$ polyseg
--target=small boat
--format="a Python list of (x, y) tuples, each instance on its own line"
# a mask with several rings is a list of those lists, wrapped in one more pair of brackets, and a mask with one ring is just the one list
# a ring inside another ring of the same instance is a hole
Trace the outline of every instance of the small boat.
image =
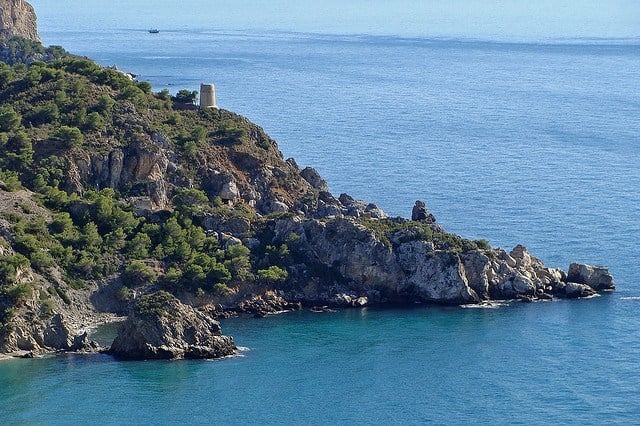
[(155, 34), (159, 33), (159, 29), (155, 28), (150, 29), (148, 31), (150, 32), (148, 33)]

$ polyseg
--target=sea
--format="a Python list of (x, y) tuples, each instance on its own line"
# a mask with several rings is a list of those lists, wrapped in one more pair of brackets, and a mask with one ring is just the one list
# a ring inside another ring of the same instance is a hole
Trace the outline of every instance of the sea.
[[(609, 266), (616, 279), (617, 291), (584, 300), (504, 304), (488, 307), (362, 308), (320, 314), (305, 311), (252, 319), (225, 319), (221, 325), (243, 350), (235, 357), (215, 361), (119, 362), (105, 355), (70, 355), (0, 362), (0, 423), (5, 424), (557, 424), (640, 424), (640, 15), (640, 3), (634, 0), (506, 0), (496, 1), (464, 0), (301, 0), (141, 1), (34, 0), (42, 41), (137, 75), (158, 90), (198, 90), (200, 83), (215, 83), (219, 106), (246, 116), (276, 139), (285, 158), (293, 157), (301, 167), (313, 166), (326, 178), (334, 195), (344, 193), (374, 203), (392, 215), (409, 216), (415, 200), (422, 200), (445, 228), (469, 238), (483, 238), (508, 250), (521, 243), (548, 265), (566, 268), (573, 261)], [(104, 340), (114, 330), (102, 330)]]

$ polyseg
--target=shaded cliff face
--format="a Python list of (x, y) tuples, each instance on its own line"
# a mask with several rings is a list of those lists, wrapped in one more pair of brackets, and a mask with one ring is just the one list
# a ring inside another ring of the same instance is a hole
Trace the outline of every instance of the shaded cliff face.
[(21, 0), (0, 0), (0, 38), (5, 39), (17, 36), (25, 38), (34, 41), (41, 41), (38, 34), (35, 11), (31, 5), (25, 1)]

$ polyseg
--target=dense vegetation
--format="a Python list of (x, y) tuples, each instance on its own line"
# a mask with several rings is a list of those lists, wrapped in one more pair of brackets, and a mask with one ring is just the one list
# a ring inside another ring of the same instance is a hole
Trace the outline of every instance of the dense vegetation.
[[(275, 144), (257, 126), (225, 110), (192, 108), (197, 93), (182, 89), (173, 97), (167, 90), (154, 94), (148, 82), (138, 82), (118, 70), (102, 67), (87, 59), (71, 56), (57, 48), (44, 49), (40, 44), (13, 39), (1, 51), (7, 61), (0, 64), (0, 195), (13, 194), (0, 199), (0, 323), (5, 323), (19, 304), (37, 295), (43, 316), (50, 315), (56, 304), (72, 304), (71, 292), (83, 289), (90, 281), (119, 281), (117, 296), (124, 304), (137, 294), (160, 289), (174, 294), (207, 297), (214, 300), (231, 300), (244, 286), (264, 288), (286, 285), (294, 286), (296, 265), (304, 264), (310, 274), (336, 283), (344, 279), (328, 265), (311, 264), (296, 232), (276, 240), (271, 226), (279, 218), (291, 217), (292, 213), (260, 214), (257, 207), (243, 199), (228, 202), (209, 190), (205, 177), (214, 166), (251, 181), (249, 188), (276, 197), (289, 197), (290, 203), (312, 204), (319, 194), (302, 181), (299, 174), (289, 175)], [(76, 182), (70, 172), (92, 155), (105, 155), (147, 144), (160, 144), (173, 163), (166, 191), (168, 202), (158, 208), (137, 211), (135, 199), (150, 197), (150, 181), (131, 179), (120, 183), (93, 179), (101, 171), (89, 169), (87, 182)], [(400, 241), (423, 239), (433, 242), (435, 248), (456, 253), (489, 248), (486, 241), (470, 241), (426, 223), (361, 218), (359, 223), (373, 232), (381, 242), (389, 246)], [(205, 225), (206, 221), (221, 222), (233, 219), (243, 225), (242, 242)], [(33, 58), (48, 58), (47, 63)]]
[[(14, 304), (32, 295), (30, 283), (17, 277), (30, 266), (38, 274), (48, 278), (58, 267), (71, 287), (81, 288), (87, 280), (97, 280), (121, 274), (125, 285), (118, 294), (124, 299), (130, 297), (132, 288), (152, 285), (174, 292), (185, 291), (223, 296), (231, 294), (233, 285), (254, 280), (274, 281), (286, 279), (286, 270), (254, 256), (246, 246), (232, 242), (223, 247), (214, 233), (206, 233), (200, 222), (205, 215), (254, 218), (256, 212), (241, 203), (235, 206), (225, 204), (217, 197), (210, 197), (198, 187), (197, 168), (215, 149), (250, 143), (245, 122), (232, 114), (216, 110), (181, 110), (179, 104), (193, 100), (195, 93), (182, 91), (174, 98), (166, 91), (152, 93), (149, 83), (135, 81), (119, 71), (101, 67), (86, 58), (64, 57), (51, 62), (0, 64), (0, 191), (33, 191), (32, 200), (47, 211), (47, 215), (31, 215), (27, 205), (20, 211), (3, 211), (0, 217), (9, 228), (0, 233), (0, 321), (5, 320)], [(88, 189), (80, 193), (69, 190), (66, 178), (70, 155), (85, 151), (97, 152), (136, 143), (142, 133), (150, 131), (147, 126), (164, 133), (179, 157), (184, 180), (192, 182), (191, 188), (174, 187), (170, 192), (173, 208), (146, 216), (134, 214), (129, 197), (140, 195), (141, 189), (134, 183), (125, 187)], [(268, 140), (255, 138), (254, 150), (262, 151), (264, 156), (275, 155)], [(50, 296), (69, 301), (62, 286), (53, 286), (47, 290)]]
[(52, 60), (72, 56), (62, 48), (57, 46), (44, 47), (41, 43), (20, 37), (13, 37), (5, 40), (0, 40), (0, 61), (9, 64), (21, 63), (28, 64), (36, 60)]

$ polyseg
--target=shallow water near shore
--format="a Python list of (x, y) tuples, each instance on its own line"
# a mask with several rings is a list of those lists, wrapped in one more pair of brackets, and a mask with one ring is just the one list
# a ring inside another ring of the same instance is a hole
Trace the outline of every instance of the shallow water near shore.
[[(0, 420), (4, 423), (222, 423), (227, 424), (434, 423), (633, 424), (640, 418), (640, 265), (640, 167), (640, 40), (627, 19), (640, 14), (637, 2), (611, 1), (604, 12), (597, 2), (560, 2), (577, 20), (557, 23), (547, 33), (538, 19), (510, 20), (514, 2), (481, 18), (478, 25), (450, 27), (448, 21), (418, 16), (405, 27), (394, 24), (394, 12), (380, 2), (368, 2), (374, 10), (358, 27), (341, 26), (341, 20), (288, 24), (270, 20), (275, 10), (264, 10), (265, 25), (239, 26), (240, 13), (229, 20), (193, 18), (195, 0), (180, 3), (185, 15), (161, 19), (159, 5), (149, 15), (128, 13), (122, 2), (100, 4), (99, 24), (87, 24), (92, 2), (72, 1), (73, 7), (61, 11), (57, 3), (34, 0), (43, 41), (140, 75), (158, 90), (198, 89), (199, 82), (215, 82), (220, 106), (250, 117), (277, 140), (284, 155), (319, 170), (336, 194), (343, 192), (374, 202), (391, 214), (407, 216), (415, 200), (422, 198), (444, 228), (470, 238), (487, 238), (492, 245), (510, 248), (521, 242), (548, 265), (567, 268), (571, 261), (609, 265), (619, 289), (595, 298), (470, 309), (431, 307), (344, 310), (326, 313), (296, 312), (256, 319), (224, 319), (222, 329), (246, 350), (238, 357), (216, 361), (117, 362), (107, 355), (69, 356), (0, 362)], [(581, 11), (586, 3), (604, 14), (599, 24)], [(262, 16), (260, 7), (250, 2), (237, 6), (252, 16)], [(389, 20), (373, 20), (381, 12), (390, 13)], [(148, 34), (150, 26), (160, 26), (160, 34)], [(402, 1), (411, 11), (419, 2)], [(524, 33), (509, 31), (519, 22)], [(138, 26), (133, 16), (145, 16)]]
[[(215, 361), (174, 361), (118, 362), (105, 355), (74, 355), (0, 363), (0, 376), (5, 379), (0, 395), (5, 411), (2, 419), (12, 422), (41, 423), (51, 419), (68, 424), (80, 418), (115, 424), (135, 422), (163, 423), (186, 418), (190, 423), (261, 424), (301, 423), (316, 424), (353, 422), (418, 423), (429, 420), (439, 423), (483, 422), (562, 423), (588, 423), (596, 419), (629, 423), (640, 414), (640, 409), (631, 396), (640, 394), (640, 374), (637, 369), (640, 348), (631, 346), (640, 321), (628, 320), (638, 308), (637, 302), (622, 303), (614, 293), (590, 300), (526, 304), (514, 302), (499, 309), (472, 309), (425, 307), (394, 309), (355, 309), (326, 313), (297, 312), (257, 319), (225, 319), (223, 329), (249, 348), (238, 357)], [(616, 353), (614, 349), (627, 346), (624, 352)]]

